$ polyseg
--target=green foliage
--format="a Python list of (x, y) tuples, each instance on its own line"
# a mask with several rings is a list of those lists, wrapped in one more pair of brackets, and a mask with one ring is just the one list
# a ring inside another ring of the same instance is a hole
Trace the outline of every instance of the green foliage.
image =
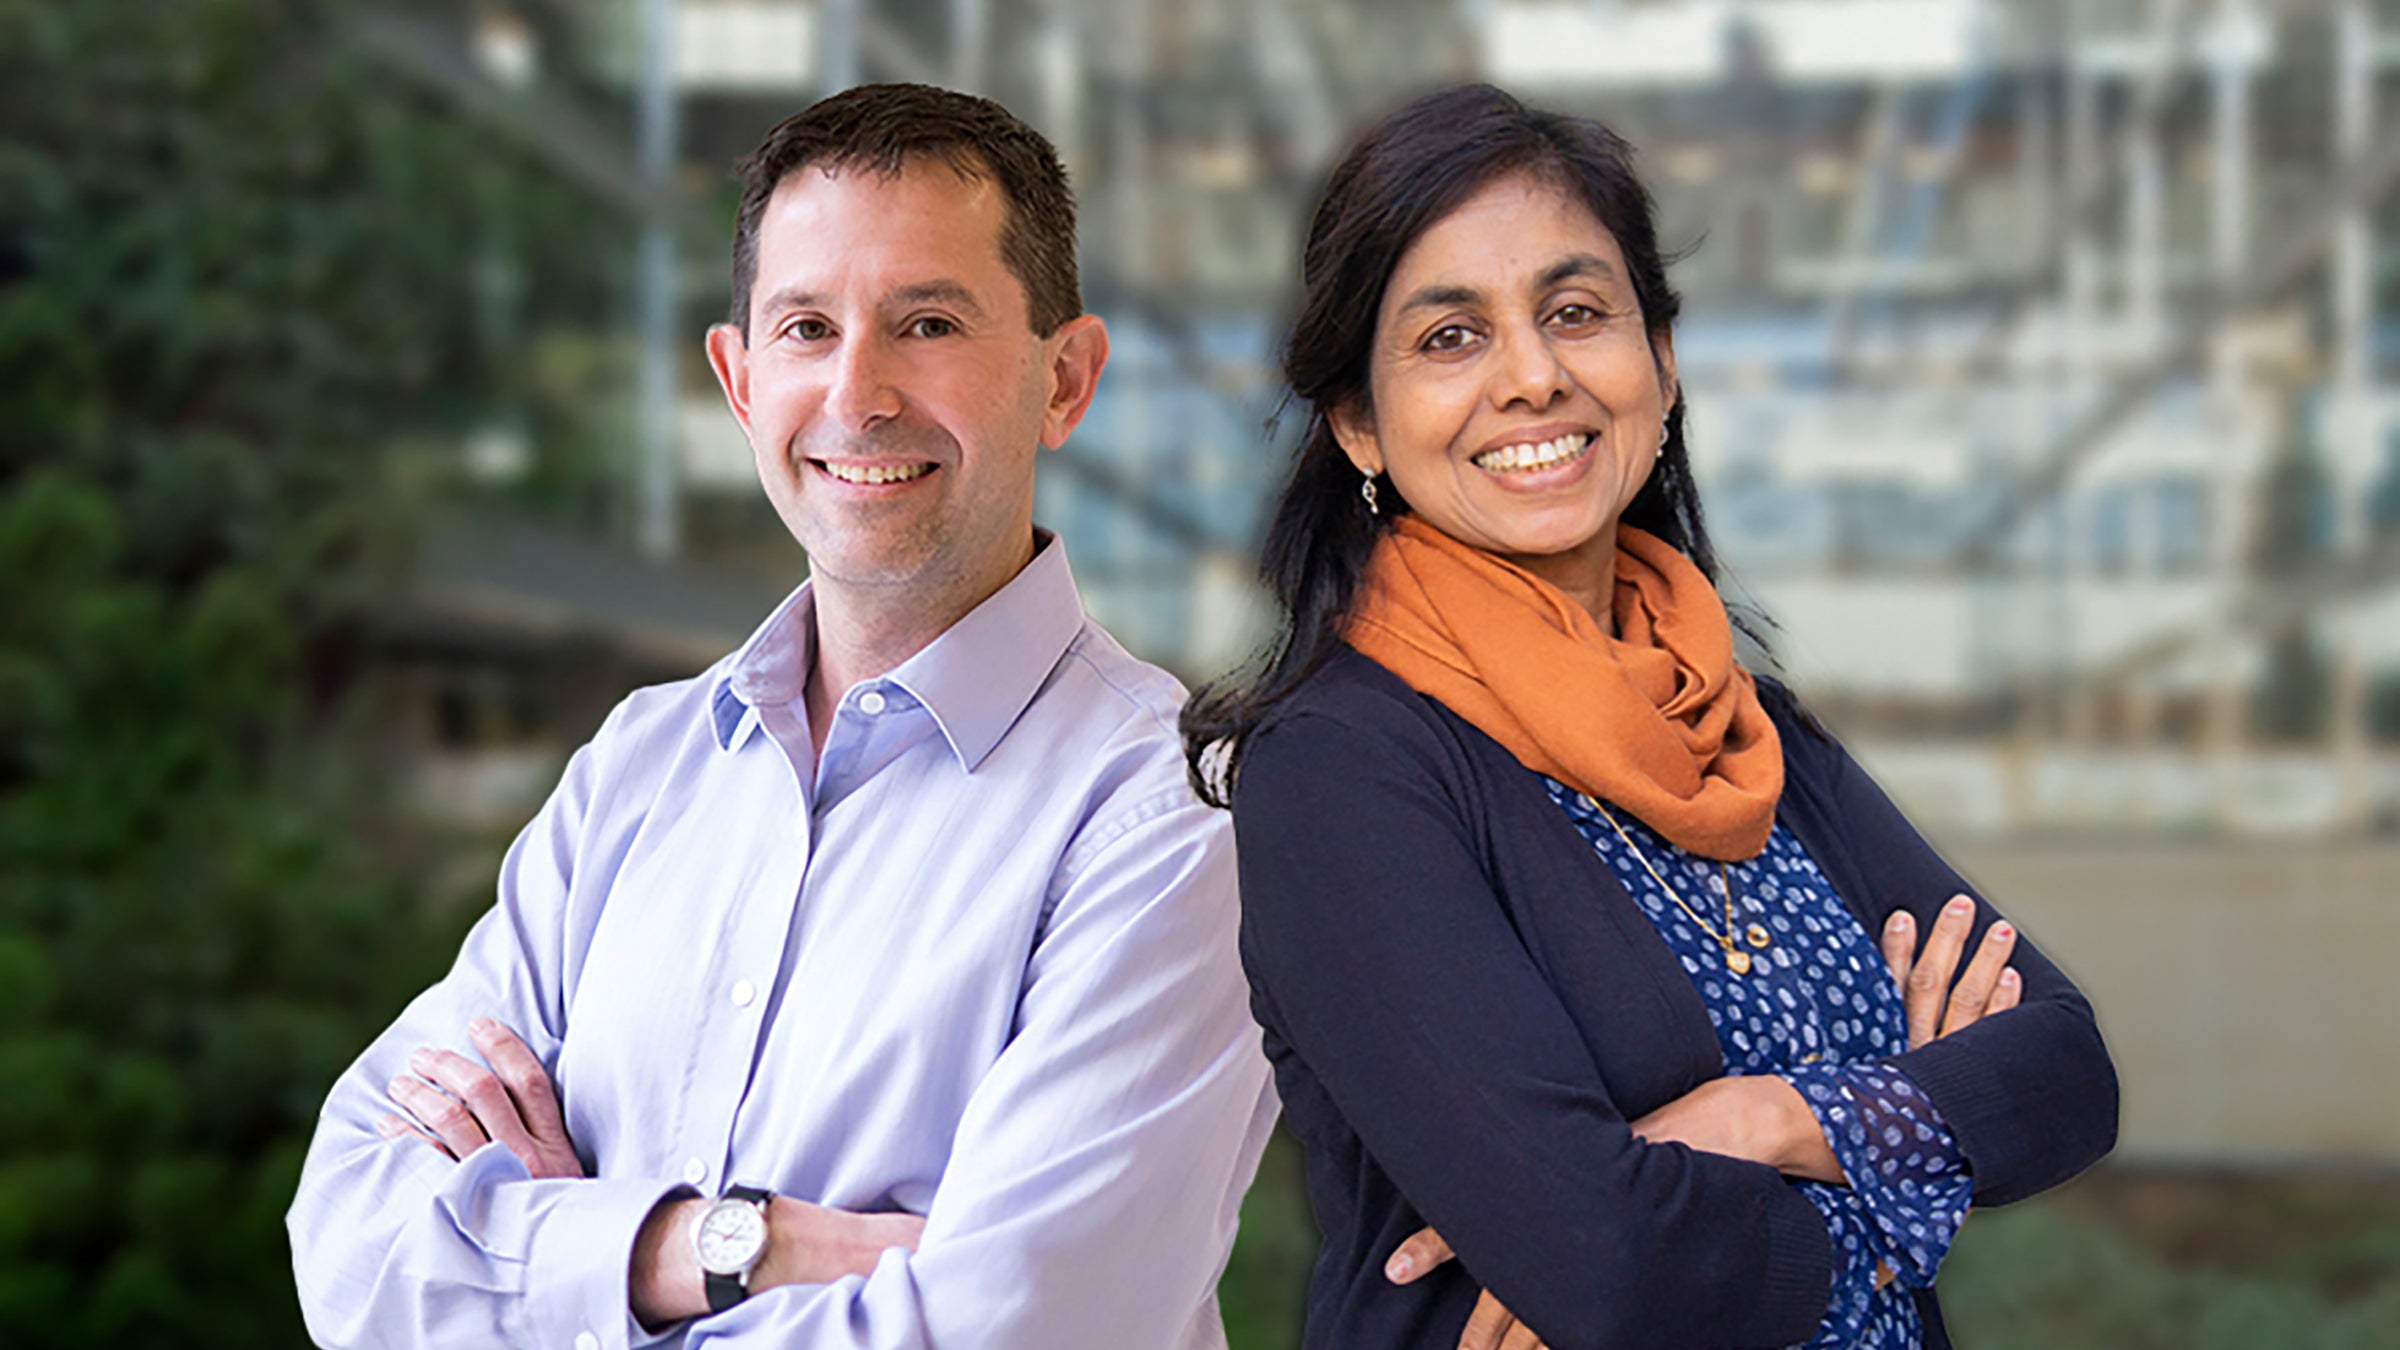
[(332, 0), (0, 3), (0, 513), (0, 1339), (12, 1346), (300, 1344), (282, 1220), (316, 1108), (333, 1076), (453, 951), (462, 916), (430, 903), (379, 792), (375, 761), (342, 729), (361, 721), (354, 649), (378, 564), (411, 520), (411, 446), (445, 445), (527, 394), (493, 348), (467, 260), (496, 240), (542, 239), (527, 283), (593, 305), (592, 277), (622, 241), (593, 223), (591, 209), (474, 127), (427, 104), (344, 41), (350, 6)]
[(1271, 1137), (1254, 1185), (1243, 1201), (1238, 1239), (1218, 1292), (1230, 1346), (1246, 1350), (1292, 1350), (1299, 1345), (1305, 1311), (1308, 1280), (1320, 1239), (1307, 1207), (1301, 1148), (1289, 1134), (1279, 1128)]
[(1942, 1283), (1948, 1319), (1959, 1344), (1979, 1350), (2242, 1350), (2270, 1346), (2283, 1350), (2353, 1350), (2400, 1345), (2400, 1270), (2391, 1260), (2393, 1239), (2400, 1238), (2400, 1213), (2390, 1212), (2355, 1238), (2337, 1239), (2321, 1226), (2294, 1222), (2285, 1205), (2251, 1196), (2223, 1218), (2252, 1228), (2279, 1256), (2244, 1255), (2233, 1269), (2220, 1262), (2171, 1258), (2073, 1206), (2046, 1201), (1973, 1216), (1945, 1266)]

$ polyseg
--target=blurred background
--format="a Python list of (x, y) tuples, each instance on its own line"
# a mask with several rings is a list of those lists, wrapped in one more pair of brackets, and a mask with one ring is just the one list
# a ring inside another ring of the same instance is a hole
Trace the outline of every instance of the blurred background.
[[(2054, 1197), (1970, 1219), (1944, 1281), (1966, 1346), (2400, 1346), (2400, 980), (2400, 444), (2392, 198), (2400, 184), (2400, 5), (2368, 0), (348, 0), (0, 0), (0, 1341), (10, 1346), (299, 1344), (281, 1216), (329, 1080), (446, 960), (565, 756), (629, 687), (695, 672), (741, 639), (806, 566), (759, 493), (698, 341), (724, 307), (735, 160), (789, 111), (861, 80), (920, 79), (995, 95), (1058, 143), (1081, 190), (1086, 299), (1110, 321), (1115, 353), (1090, 420), (1042, 472), (1038, 518), (1068, 537), (1089, 608), (1136, 651), (1197, 681), (1233, 665), (1260, 635), (1251, 546), (1294, 427), (1272, 429), (1275, 345), (1316, 183), (1362, 121), (1435, 82), (1487, 77), (1547, 107), (1602, 116), (1641, 147), (1688, 301), (1678, 343), (1698, 471), (1734, 593), (1775, 620), (1773, 658), (1918, 821), (2093, 995), (2125, 1080), (2117, 1158)], [(1285, 1140), (1254, 1190), (1224, 1296), (1236, 1348), (1292, 1347), (1314, 1238)]]

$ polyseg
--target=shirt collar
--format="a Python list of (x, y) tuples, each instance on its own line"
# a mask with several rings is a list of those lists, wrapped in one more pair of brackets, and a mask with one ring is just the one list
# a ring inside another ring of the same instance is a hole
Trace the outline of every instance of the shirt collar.
[[(930, 711), (962, 768), (972, 773), (1023, 712), (1082, 627), (1084, 612), (1061, 539), (1040, 532), (1034, 559), (998, 591), (880, 679), (905, 690)], [(713, 690), (708, 712), (720, 747), (734, 749), (758, 726), (755, 708), (799, 699), (814, 658), (814, 604), (811, 583), (803, 582), (733, 656)]]

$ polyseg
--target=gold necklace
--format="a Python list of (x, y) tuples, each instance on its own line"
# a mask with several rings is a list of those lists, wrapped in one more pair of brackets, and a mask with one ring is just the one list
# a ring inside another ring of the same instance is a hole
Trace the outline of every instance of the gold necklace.
[[(1627, 848), (1672, 902), (1721, 947), (1727, 968), (1736, 976), (1749, 974), (1753, 963), (1751, 953), (1737, 945), (1734, 935), (1734, 915), (1728, 868), (1719, 860), (1720, 883), (1724, 899), (1724, 929), (1720, 931), (1712, 925), (1670, 885), (1605, 805), (1588, 794), (1582, 794), (1584, 803), (1600, 812)], [(1753, 922), (1744, 931), (1743, 936), (1752, 948), (1763, 949), (1770, 945), (1771, 935), (1763, 925)]]

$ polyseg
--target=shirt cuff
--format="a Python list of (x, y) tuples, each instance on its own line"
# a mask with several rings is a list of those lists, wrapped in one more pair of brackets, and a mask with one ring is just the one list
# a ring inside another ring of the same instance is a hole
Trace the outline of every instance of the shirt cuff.
[(1805, 1065), (1785, 1075), (1808, 1103), (1878, 1238), (1897, 1281), (1907, 1288), (1930, 1288), (1972, 1200), (1972, 1179), (1963, 1156), (1939, 1112), (1906, 1075), (1885, 1064), (1853, 1063)]
[(561, 1334), (561, 1343), (579, 1350), (626, 1350), (670, 1340), (682, 1326), (675, 1322), (657, 1333), (644, 1329), (632, 1313), (628, 1280), (634, 1242), (646, 1217), (663, 1201), (697, 1193), (675, 1179), (584, 1179), (566, 1183), (532, 1234), (527, 1250), (526, 1295), (531, 1325)]
[(1804, 1350), (1827, 1350), (1858, 1345), (1874, 1313), (1879, 1243), (1854, 1196), (1843, 1188), (1815, 1182), (1798, 1182), (1793, 1185), (1821, 1212), (1833, 1249), (1833, 1277), (1826, 1312), (1815, 1334), (1803, 1344)]

